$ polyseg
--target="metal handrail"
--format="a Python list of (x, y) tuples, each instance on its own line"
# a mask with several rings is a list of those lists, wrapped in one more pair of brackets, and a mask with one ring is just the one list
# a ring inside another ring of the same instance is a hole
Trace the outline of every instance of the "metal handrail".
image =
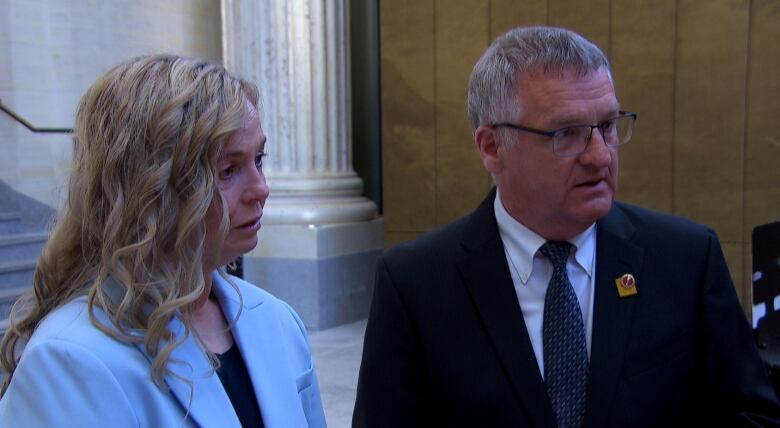
[(1, 98), (0, 101), (0, 110), (6, 113), (18, 122), (24, 126), (31, 131), (37, 133), (73, 133), (73, 128), (58, 128), (42, 127), (40, 128), (35, 126), (20, 116), (15, 112), (5, 105), (3, 103)]

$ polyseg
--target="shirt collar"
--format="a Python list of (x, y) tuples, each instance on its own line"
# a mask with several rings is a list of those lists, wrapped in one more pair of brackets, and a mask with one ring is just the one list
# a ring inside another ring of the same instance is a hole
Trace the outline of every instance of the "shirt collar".
[(595, 223), (585, 230), (568, 241), (576, 248), (575, 259), (578, 265), (586, 272), (589, 277), (592, 277), (595, 264)]
[[(539, 249), (546, 241), (545, 239), (513, 218), (506, 210), (501, 201), (499, 190), (497, 188), (494, 203), (494, 210), (500, 236), (504, 245), (507, 255), (524, 285), (530, 277), (533, 269), (533, 259)], [(594, 270), (595, 252), (595, 223), (583, 232), (568, 240), (575, 248), (575, 261), (591, 278)]]

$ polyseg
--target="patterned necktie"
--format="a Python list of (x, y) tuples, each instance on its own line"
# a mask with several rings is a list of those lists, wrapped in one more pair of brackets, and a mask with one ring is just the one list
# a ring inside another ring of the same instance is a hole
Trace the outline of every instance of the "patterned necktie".
[(571, 246), (568, 242), (548, 241), (540, 249), (541, 254), (549, 259), (553, 267), (553, 274), (546, 292), (543, 317), (543, 351), (545, 378), (547, 389), (559, 428), (570, 428), (581, 427), (585, 409), (588, 362), (584, 325), (581, 311), (577, 298), (569, 280), (566, 270), (566, 265)]

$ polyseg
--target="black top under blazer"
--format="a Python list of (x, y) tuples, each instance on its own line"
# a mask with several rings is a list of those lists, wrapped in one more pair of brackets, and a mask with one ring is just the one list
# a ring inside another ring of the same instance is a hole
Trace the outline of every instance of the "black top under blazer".
[[(607, 216), (597, 222), (596, 273), (592, 341), (585, 421), (585, 427), (775, 426), (780, 418), (780, 407), (753, 342), (750, 329), (736, 295), (716, 234), (710, 229), (687, 220), (616, 202)], [(494, 190), (472, 215), (388, 251), (378, 260), (374, 293), (366, 333), (353, 421), (355, 427), (472, 426), (499, 427), (554, 427), (554, 416), (521, 313), (494, 214)], [(635, 276), (638, 295), (620, 298), (614, 281), (627, 272)]]

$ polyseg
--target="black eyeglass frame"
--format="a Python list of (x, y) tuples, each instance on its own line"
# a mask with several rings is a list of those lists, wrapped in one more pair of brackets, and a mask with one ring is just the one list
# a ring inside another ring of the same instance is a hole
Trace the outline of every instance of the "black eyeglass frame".
[[(598, 128), (603, 137), (602, 127), (611, 121), (625, 117), (632, 117), (632, 132), (633, 130), (633, 124), (636, 120), (638, 116), (636, 112), (623, 111), (619, 111), (617, 116), (608, 119), (596, 125), (585, 124), (568, 126), (549, 131), (540, 130), (510, 123), (499, 123), (488, 125), (494, 128), (509, 128), (545, 136), (551, 139), (553, 139), (556, 133), (567, 129), (588, 126), (592, 129), (588, 136), (585, 142), (589, 142), (591, 138), (593, 129)], [(610, 144), (605, 141), (606, 144), (611, 147), (617, 147), (629, 141), (619, 141), (618, 144)], [(573, 154), (565, 156), (575, 156), (578, 154)]]

